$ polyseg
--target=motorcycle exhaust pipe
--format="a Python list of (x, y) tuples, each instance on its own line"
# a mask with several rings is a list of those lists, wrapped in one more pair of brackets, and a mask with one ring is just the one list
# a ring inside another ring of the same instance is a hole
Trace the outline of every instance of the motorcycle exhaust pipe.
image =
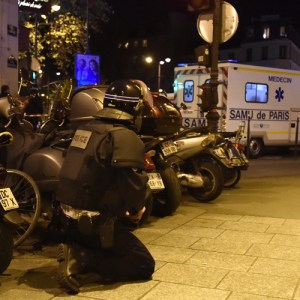
[(201, 175), (191, 174), (184, 173), (180, 172), (180, 167), (176, 163), (172, 163), (171, 167), (174, 169), (177, 174), (177, 178), (178, 178), (180, 184), (183, 186), (194, 188), (200, 188), (204, 186), (204, 180), (202, 176)]
[(182, 173), (178, 173), (177, 176), (181, 185), (184, 186), (194, 188), (200, 188), (204, 186), (204, 181), (201, 175), (188, 174)]

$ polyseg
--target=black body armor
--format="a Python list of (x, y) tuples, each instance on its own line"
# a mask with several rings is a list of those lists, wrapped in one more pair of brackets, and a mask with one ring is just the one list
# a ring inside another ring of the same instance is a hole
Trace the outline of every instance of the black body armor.
[(60, 182), (57, 194), (57, 199), (61, 202), (76, 208), (93, 211), (104, 211), (110, 214), (117, 215), (127, 210), (132, 211), (141, 209), (144, 205), (148, 177), (144, 170), (144, 144), (133, 131), (121, 125), (116, 125), (104, 123), (98, 120), (94, 120), (83, 126), (77, 130), (64, 160), (60, 175)]

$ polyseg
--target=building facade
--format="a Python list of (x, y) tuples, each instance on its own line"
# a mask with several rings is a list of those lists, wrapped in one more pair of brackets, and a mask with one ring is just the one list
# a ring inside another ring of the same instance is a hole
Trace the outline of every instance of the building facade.
[(18, 89), (18, 23), (18, 5), (17, 1), (13, 0), (0, 0), (0, 85), (8, 85), (13, 95), (17, 93)]
[(296, 70), (300, 70), (300, 34), (296, 31), (291, 19), (287, 18), (283, 18), (278, 15), (264, 15), (252, 19), (248, 26), (243, 30), (243, 34), (239, 45), (235, 47), (221, 48), (219, 52), (220, 61), (235, 60), (241, 63), (262, 66), (289, 69)]

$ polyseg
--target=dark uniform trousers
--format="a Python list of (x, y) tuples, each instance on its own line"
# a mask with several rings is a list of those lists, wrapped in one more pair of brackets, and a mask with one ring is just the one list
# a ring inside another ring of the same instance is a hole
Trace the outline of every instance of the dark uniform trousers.
[[(131, 232), (129, 228), (120, 221), (115, 221), (114, 227), (113, 246), (109, 248), (103, 248), (98, 230), (94, 230), (89, 234), (84, 234), (79, 230), (78, 221), (67, 216), (62, 213), (61, 216), (63, 229), (67, 238), (66, 242), (77, 243), (82, 246), (88, 260), (87, 272), (93, 272), (98, 274), (104, 283), (108, 283), (141, 280), (146, 280), (150, 279), (154, 271), (155, 262), (152, 256), (143, 243)], [(102, 218), (98, 216), (97, 218)]]

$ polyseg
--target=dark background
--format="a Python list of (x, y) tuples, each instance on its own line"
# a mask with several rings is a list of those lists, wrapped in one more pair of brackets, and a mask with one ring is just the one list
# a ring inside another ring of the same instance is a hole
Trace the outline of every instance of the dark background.
[[(91, 52), (101, 55), (101, 70), (103, 83), (108, 83), (116, 79), (127, 77), (134, 77), (146, 81), (150, 86), (154, 86), (157, 79), (157, 63), (151, 67), (143, 65), (139, 58), (148, 54), (155, 57), (156, 62), (165, 57), (172, 57), (172, 63), (163, 66), (162, 81), (166, 80), (164, 77), (168, 78), (168, 83), (172, 82), (171, 78), (174, 73), (174, 67), (179, 63), (187, 63), (196, 62), (196, 58), (194, 52), (195, 48), (205, 43), (198, 34), (196, 23), (199, 12), (188, 12), (186, 0), (155, 0), (149, 1), (127, 0), (112, 0), (108, 2), (113, 6), (114, 13), (110, 21), (105, 27), (101, 36), (91, 36)], [(259, 16), (262, 14), (279, 14), (284, 17), (292, 17), (296, 28), (300, 31), (300, 1), (290, 0), (281, 1), (261, 0), (253, 0), (249, 1), (241, 0), (228, 0), (235, 8), (239, 16), (239, 26), (235, 35), (228, 41), (220, 45), (220, 49), (238, 45), (244, 37), (244, 29), (251, 19)], [(121, 50), (117, 48), (120, 42), (132, 39), (145, 39), (149, 40), (154, 46), (146, 49), (134, 50)], [(167, 85), (166, 90), (171, 90), (171, 84)]]

